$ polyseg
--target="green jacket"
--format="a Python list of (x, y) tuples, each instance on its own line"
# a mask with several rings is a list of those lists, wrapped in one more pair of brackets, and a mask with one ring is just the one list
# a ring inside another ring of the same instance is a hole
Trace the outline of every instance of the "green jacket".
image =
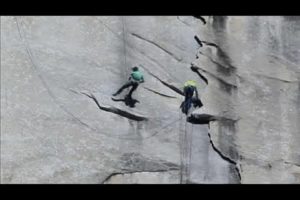
[(131, 78), (136, 81), (140, 82), (144, 82), (144, 79), (142, 73), (139, 71), (133, 71), (131, 74)]

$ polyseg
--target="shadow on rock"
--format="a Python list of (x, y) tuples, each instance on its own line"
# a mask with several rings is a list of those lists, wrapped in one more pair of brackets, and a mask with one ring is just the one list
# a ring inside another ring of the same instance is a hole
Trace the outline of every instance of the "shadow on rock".
[(112, 100), (115, 101), (122, 101), (124, 102), (126, 106), (133, 107), (135, 107), (136, 102), (137, 103), (141, 103), (137, 100), (132, 98), (131, 96), (127, 95), (126, 95), (124, 99), (117, 99), (112, 97)]

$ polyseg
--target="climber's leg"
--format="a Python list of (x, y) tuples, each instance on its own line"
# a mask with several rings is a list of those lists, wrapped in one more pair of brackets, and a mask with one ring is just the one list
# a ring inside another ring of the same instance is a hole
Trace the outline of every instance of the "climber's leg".
[(132, 93), (137, 89), (138, 85), (138, 83), (136, 82), (132, 82), (131, 86), (132, 84), (132, 87), (128, 94), (128, 97), (132, 98)]
[(131, 86), (133, 86), (133, 82), (129, 81), (123, 85), (117, 92), (112, 95), (115, 96), (119, 94), (125, 89)]

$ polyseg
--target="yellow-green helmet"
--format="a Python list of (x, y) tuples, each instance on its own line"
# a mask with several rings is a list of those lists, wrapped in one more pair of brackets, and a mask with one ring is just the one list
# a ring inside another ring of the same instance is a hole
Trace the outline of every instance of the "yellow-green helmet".
[(189, 80), (185, 82), (184, 84), (185, 88), (187, 86), (192, 86), (196, 87), (196, 81), (193, 80)]

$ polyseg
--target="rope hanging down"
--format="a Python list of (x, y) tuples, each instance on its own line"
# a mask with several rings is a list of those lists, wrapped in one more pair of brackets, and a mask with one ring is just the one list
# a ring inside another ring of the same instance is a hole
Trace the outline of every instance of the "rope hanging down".
[(182, 128), (182, 114), (180, 110), (179, 113), (180, 117), (179, 130), (179, 143), (180, 159), (180, 184), (184, 183), (183, 182), (183, 178), (184, 164), (184, 154), (185, 156), (184, 149), (184, 138)]
[(181, 116), (181, 118), (179, 126), (179, 137), (180, 159), (180, 184), (185, 184), (187, 183), (188, 175), (188, 169), (187, 171), (188, 165), (188, 153), (189, 147), (188, 149), (187, 130), (187, 124), (186, 119), (184, 123), (183, 120), (183, 116), (181, 112), (179, 112)]
[(188, 181), (188, 148), (189, 150), (188, 145), (188, 137), (187, 132), (188, 134), (187, 129), (187, 123), (185, 120), (184, 136), (184, 145), (185, 155), (184, 155), (185, 157), (184, 162), (185, 160), (184, 167), (184, 172), (185, 176), (184, 183), (187, 183)]
[(187, 180), (190, 180), (191, 176), (190, 178), (191, 171), (191, 167), (192, 153), (192, 143), (193, 139), (192, 141), (193, 131), (193, 124), (191, 124), (191, 130), (188, 132), (190, 133), (188, 145), (188, 154), (189, 156), (187, 164)]
[(123, 50), (124, 58), (124, 62), (125, 72), (124, 70), (125, 74), (124, 72), (125, 77), (127, 77), (127, 71), (128, 71), (127, 67), (126, 52), (126, 43), (125, 28), (125, 18), (123, 15), (122, 17), (123, 33)]
[(180, 112), (181, 116), (180, 121), (181, 121), (179, 129), (179, 134), (180, 134), (179, 138), (180, 158), (180, 184), (187, 183), (189, 182), (190, 178), (191, 170), (192, 150), (192, 140), (193, 128), (193, 124), (191, 124), (191, 130), (187, 130), (188, 124), (186, 120), (185, 120), (184, 125), (183, 127), (182, 115)]

